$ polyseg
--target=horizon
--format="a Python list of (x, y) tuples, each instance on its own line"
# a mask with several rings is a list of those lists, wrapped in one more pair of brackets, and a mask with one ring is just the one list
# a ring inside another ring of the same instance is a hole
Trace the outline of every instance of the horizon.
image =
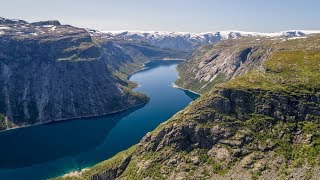
[(211, 0), (205, 0), (198, 2), (187, 0), (179, 0), (171, 1), (167, 0), (150, 2), (146, 0), (136, 1), (133, 2), (126, 0), (117, 1), (113, 0), (106, 1), (98, 0), (94, 3), (80, 0), (75, 3), (61, 0), (51, 1), (32, 0), (33, 3), (27, 2), (19, 2), (18, 0), (4, 1), (0, 9), (2, 17), (10, 19), (19, 19), (31, 22), (49, 20), (58, 20), (63, 24), (69, 24), (78, 27), (93, 29), (101, 31), (146, 31), (169, 32), (184, 32), (197, 33), (235, 30), (249, 32), (261, 32), (266, 33), (293, 30), (320, 30), (320, 25), (316, 23), (320, 14), (317, 8), (320, 6), (320, 2), (315, 2), (310, 0), (306, 3), (301, 3), (297, 0), (285, 0), (281, 1), (271, 0), (267, 2), (257, 2), (253, 0), (239, 1), (234, 2), (230, 0), (225, 1)]
[[(149, 33), (179, 33), (184, 34), (182, 33), (191, 34), (203, 34), (210, 33), (227, 32), (237, 32), (242, 33), (240, 32), (247, 33), (255, 33), (268, 34), (286, 32), (303, 31), (303, 32), (320, 33), (320, 28), (318, 29), (311, 30), (309, 29), (294, 29), (284, 30), (269, 32), (250, 31), (233, 30), (221, 30), (215, 31), (199, 32), (195, 32), (177, 31), (159, 31), (133, 30), (121, 30), (107, 31), (101, 30), (103, 31), (98, 30), (98, 31), (108, 33), (119, 33), (126, 32)], [(95, 30), (97, 29), (93, 29), (91, 30)]]
[(182, 33), (189, 34), (204, 34), (209, 33), (228, 32), (237, 32), (242, 33), (240, 32), (247, 33), (258, 33), (265, 34), (263, 33), (270, 34), (275, 33), (301, 31), (315, 33), (320, 33), (320, 28), (318, 29), (292, 29), (276, 31), (267, 32), (257, 31), (244, 31), (235, 29), (229, 30), (221, 30), (213, 31), (201, 32), (197, 32), (177, 31), (164, 31), (150, 30), (146, 30), (140, 29), (142, 30), (136, 30), (132, 29), (132, 30), (127, 29), (117, 30), (101, 30), (84, 27), (76, 26), (72, 24), (64, 23), (63, 23), (58, 19), (45, 19), (38, 21), (29, 21), (24, 19), (20, 19), (4, 17), (0, 17), (1, 18), (13, 20), (22, 20), (28, 22), (26, 23), (31, 23), (43, 21), (58, 21), (62, 24), (60, 25), (70, 25), (78, 28), (82, 28), (90, 30), (94, 30), (105, 33), (120, 33), (127, 32), (146, 33), (179, 33), (184, 34)]

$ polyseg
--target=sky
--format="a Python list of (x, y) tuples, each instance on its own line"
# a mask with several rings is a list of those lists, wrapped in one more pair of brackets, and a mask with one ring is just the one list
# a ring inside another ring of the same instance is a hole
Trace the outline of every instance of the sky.
[(70, 24), (75, 26), (107, 31), (126, 30), (167, 31), (192, 32), (196, 33), (201, 32), (210, 32), (226, 30), (256, 31), (261, 32), (272, 32), (286, 30), (320, 30), (320, 0), (0, 0), (0, 17), (12, 19), (22, 19), (31, 22), (43, 20), (58, 20), (64, 24)]

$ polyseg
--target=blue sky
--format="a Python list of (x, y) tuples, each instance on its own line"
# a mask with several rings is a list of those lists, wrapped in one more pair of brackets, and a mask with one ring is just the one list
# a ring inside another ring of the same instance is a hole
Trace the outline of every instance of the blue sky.
[(320, 0), (213, 0), (89, 0), (5, 0), (1, 0), (0, 13), (0, 17), (23, 19), (29, 21), (35, 21), (51, 19), (56, 19), (66, 24), (103, 30), (145, 30), (168, 31), (203, 32), (226, 30), (240, 30), (249, 31), (272, 32), (276, 31), (297, 29), (320, 30)]

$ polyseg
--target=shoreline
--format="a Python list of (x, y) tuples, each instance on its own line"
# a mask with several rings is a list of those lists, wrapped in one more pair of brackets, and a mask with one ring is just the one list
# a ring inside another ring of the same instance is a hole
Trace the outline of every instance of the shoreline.
[[(46, 121), (44, 122), (40, 122), (32, 124), (19, 126), (5, 129), (0, 131), (0, 133), (14, 130), (23, 128), (27, 128), (33, 126), (38, 126), (53, 123), (57, 123), (65, 121), (71, 121), (81, 119), (91, 118), (98, 117), (106, 116), (111, 115), (135, 108), (145, 105), (151, 100), (149, 98), (148, 101), (136, 105), (131, 107), (125, 108), (118, 110), (101, 114), (97, 115), (81, 116), (82, 117), (65, 118), (59, 119)], [(141, 68), (126, 76), (127, 80), (130, 80), (130, 77), (134, 74), (147, 69), (152, 68), (144, 65), (151, 62), (150, 60), (146, 62), (145, 62)], [(163, 61), (178, 60), (184, 61), (186, 60), (180, 59), (175, 59), (173, 58), (169, 60), (169, 58), (162, 58), (164, 59), (159, 59)], [(140, 86), (139, 83), (137, 86), (132, 89), (132, 90)], [(168, 60), (165, 60), (166, 59)]]
[(130, 77), (135, 74), (141, 71), (149, 69), (149, 67), (146, 67), (145, 64), (151, 61), (148, 61), (144, 63), (143, 66), (139, 69), (134, 71), (126, 76), (126, 79), (129, 80), (130, 80)]
[[(138, 73), (138, 72), (146, 70), (152, 68), (145, 65), (153, 61), (173, 61), (175, 60), (180, 61), (184, 61), (185, 63), (186, 59), (169, 58), (162, 58), (164, 59), (152, 60), (146, 61), (142, 66), (141, 68), (134, 71), (126, 76), (127, 80), (130, 80), (130, 77), (136, 73)], [(178, 77), (179, 79), (179, 74)]]
[(183, 90), (191, 92), (200, 96), (201, 96), (203, 95), (199, 93), (191, 90), (189, 89), (183, 88), (179, 86), (174, 83), (172, 83), (172, 87)]
[(181, 59), (177, 58), (162, 58), (164, 59), (160, 59), (158, 60), (168, 61), (173, 60), (186, 61), (186, 59), (180, 58)]
[(71, 121), (81, 119), (85, 119), (97, 117), (100, 117), (112, 115), (126, 111), (132, 109), (137, 108), (141, 106), (146, 105), (150, 100), (151, 99), (147, 99), (149, 100), (143, 103), (138, 104), (131, 107), (125, 108), (119, 110), (113, 111), (106, 113), (105, 113), (98, 115), (93, 115), (71, 118), (65, 118), (54, 120), (47, 121), (45, 122), (41, 122), (33, 124), (20, 126), (16, 127), (10, 128), (0, 131), (0, 133), (13, 130), (24, 128), (28, 128), (28, 127), (44, 125), (53, 123), (57, 123), (65, 121)]
[[(130, 80), (130, 78), (132, 75), (141, 71), (142, 71), (152, 68), (150, 67), (144, 66), (148, 63), (153, 61), (147, 61), (147, 63), (146, 61), (142, 67), (142, 69), (140, 69), (134, 72), (127, 76), (127, 80)], [(189, 89), (183, 88), (177, 85), (173, 82), (172, 85), (172, 87), (183, 90), (191, 92), (200, 96), (201, 96), (203, 95), (199, 93), (191, 90)], [(169, 61), (173, 60), (182, 61), (186, 61), (186, 59), (182, 59), (168, 58), (162, 58), (164, 59), (160, 59), (160, 61)], [(178, 72), (177, 79), (181, 78), (180, 77), (179, 74)], [(141, 86), (139, 83), (137, 87)], [(177, 72), (179, 71), (176, 68)]]

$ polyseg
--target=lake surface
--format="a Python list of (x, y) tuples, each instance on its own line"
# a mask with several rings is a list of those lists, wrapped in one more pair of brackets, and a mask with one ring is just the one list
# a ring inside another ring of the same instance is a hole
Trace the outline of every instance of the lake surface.
[(137, 143), (146, 133), (155, 129), (158, 125), (166, 120), (189, 104), (192, 100), (196, 99), (198, 95), (172, 87), (172, 83), (177, 79), (178, 75), (176, 70), (176, 66), (180, 61), (153, 61), (145, 65), (151, 68), (137, 72), (130, 77), (130, 80), (139, 83), (140, 86), (134, 90), (146, 94), (151, 98), (149, 104), (112, 115), (101, 117), (80, 119), (40, 125), (0, 132), (0, 179), (30, 179), (35, 180), (55, 177), (69, 172), (86, 168), (111, 157), (117, 153), (128, 148)]

